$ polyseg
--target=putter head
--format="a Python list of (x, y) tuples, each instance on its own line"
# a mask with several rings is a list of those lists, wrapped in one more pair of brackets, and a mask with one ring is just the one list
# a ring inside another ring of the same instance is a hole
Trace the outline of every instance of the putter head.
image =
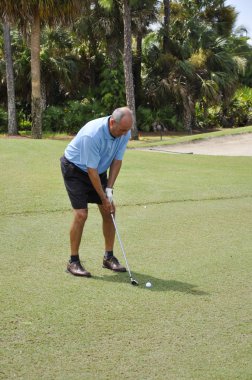
[(138, 286), (139, 284), (137, 281), (132, 278), (131, 279), (131, 284), (134, 286)]

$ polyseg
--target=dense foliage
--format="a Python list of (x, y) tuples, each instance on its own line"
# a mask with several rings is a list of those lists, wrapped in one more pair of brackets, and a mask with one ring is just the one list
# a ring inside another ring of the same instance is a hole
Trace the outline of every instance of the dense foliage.
[[(159, 128), (166, 130), (184, 130), (191, 132), (195, 129), (206, 129), (220, 127), (236, 127), (251, 123), (252, 49), (241, 29), (234, 32), (236, 13), (234, 8), (226, 5), (224, 0), (198, 1), (194, 0), (166, 1), (161, 2), (150, 0), (144, 2), (136, 0), (130, 2), (131, 12), (133, 47), (133, 67), (137, 113), (137, 125), (139, 130), (148, 131)], [(74, 134), (87, 121), (91, 118), (108, 114), (116, 107), (125, 104), (125, 87), (123, 65), (123, 26), (120, 0), (103, 1), (86, 1), (81, 15), (73, 27), (48, 26), (45, 22), (42, 28), (40, 57), (41, 63), (41, 85), (43, 116), (43, 130), (61, 131)], [(29, 29), (24, 36), (18, 26), (13, 23), (11, 31), (16, 100), (19, 129), (31, 129), (31, 73), (30, 64)], [(3, 50), (3, 35), (0, 31), (0, 132), (7, 131), (6, 71)]]

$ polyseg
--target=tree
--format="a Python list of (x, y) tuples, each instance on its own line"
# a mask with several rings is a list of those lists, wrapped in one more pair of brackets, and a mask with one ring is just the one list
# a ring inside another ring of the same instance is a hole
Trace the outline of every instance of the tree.
[(78, 47), (74, 45), (74, 38), (70, 30), (58, 26), (53, 28), (49, 27), (44, 27), (41, 34), (41, 50), (40, 54), (41, 66), (41, 92), (43, 107), (43, 111), (48, 104), (55, 104), (56, 102), (71, 98), (79, 94), (78, 92), (84, 84), (81, 80), (81, 76), (85, 78), (86, 74), (85, 69), (81, 63), (82, 57), (79, 57), (80, 54), (75, 53)]
[(18, 135), (17, 124), (16, 112), (15, 99), (15, 93), (14, 78), (13, 65), (11, 47), (11, 42), (10, 27), (7, 21), (3, 23), (4, 43), (4, 51), (6, 67), (6, 80), (7, 88), (8, 110), (8, 135)]
[(195, 113), (195, 107), (197, 102), (206, 107), (213, 104), (228, 104), (239, 82), (239, 73), (244, 70), (245, 60), (241, 57), (236, 56), (229, 48), (230, 35), (236, 16), (233, 8), (229, 6), (225, 7), (223, 0), (201, 1), (193, 1), (182, 0), (171, 4), (171, 13), (168, 51), (164, 53), (163, 44), (163, 30), (159, 37), (159, 44), (153, 45), (150, 51), (148, 66), (147, 91), (152, 93), (159, 104), (163, 104), (172, 98), (183, 118), (184, 128), (191, 134)]
[(132, 21), (132, 32), (136, 47), (135, 48), (133, 54), (133, 68), (134, 86), (135, 94), (136, 108), (141, 105), (144, 98), (142, 88), (142, 49), (143, 51), (142, 45), (144, 37), (149, 33), (153, 24), (157, 21), (158, 13), (156, 4), (157, 4), (156, 0), (147, 0), (142, 3), (142, 0), (138, 0), (133, 3), (131, 15)]
[(132, 39), (131, 30), (131, 10), (130, 5), (128, 0), (123, 0), (123, 10), (124, 32), (124, 62), (123, 60), (124, 65), (125, 81), (126, 99), (128, 107), (130, 108), (133, 114), (132, 138), (134, 140), (138, 139), (138, 132), (136, 124), (136, 115), (135, 102), (134, 85), (133, 81), (132, 58), (132, 46), (131, 37)]
[(100, 4), (97, 0), (90, 9), (83, 15), (74, 29), (77, 40), (80, 40), (81, 50), (90, 62), (89, 66), (90, 70), (90, 92), (95, 96), (97, 100), (101, 100), (102, 105), (106, 107), (106, 112), (111, 112), (117, 107), (125, 102), (125, 92), (123, 62), (123, 22), (120, 1), (114, 1), (109, 4)]
[(80, 14), (81, 2), (77, 0), (23, 0), (18, 2), (15, 0), (1, 0), (0, 7), (0, 16), (5, 17), (9, 20), (30, 32), (31, 64), (32, 104), (32, 138), (42, 138), (42, 120), (41, 97), (41, 86), (40, 63), (40, 30), (42, 22), (46, 22), (51, 25), (57, 22), (65, 24), (71, 21)]
[[(131, 9), (130, 0), (122, 0), (121, 4), (123, 5), (121, 9), (123, 17), (124, 33), (124, 57), (123, 61), (125, 82), (126, 100), (127, 105), (131, 110), (133, 114), (132, 139), (138, 139), (138, 132), (136, 122), (135, 98), (134, 89), (133, 77), (132, 58), (132, 43), (131, 38), (132, 40), (131, 23)], [(112, 7), (114, 0), (99, 0), (100, 4), (105, 7), (109, 9)]]
[(170, 0), (163, 0), (164, 12), (164, 19), (163, 26), (164, 30), (163, 41), (163, 52), (166, 53), (169, 51), (169, 34), (170, 16)]

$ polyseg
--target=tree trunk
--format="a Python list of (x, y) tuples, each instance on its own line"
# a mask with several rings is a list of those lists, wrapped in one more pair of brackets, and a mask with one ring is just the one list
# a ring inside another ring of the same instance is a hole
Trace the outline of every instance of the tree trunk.
[(123, 11), (124, 33), (124, 67), (125, 83), (126, 97), (127, 105), (131, 110), (133, 114), (132, 138), (132, 139), (137, 140), (138, 138), (138, 132), (136, 124), (135, 96), (134, 93), (133, 75), (132, 68), (132, 55), (131, 32), (131, 18), (129, 0), (123, 0)]
[(163, 45), (163, 52), (166, 53), (169, 51), (169, 33), (170, 15), (170, 0), (165, 0), (163, 1), (164, 7), (164, 28)]
[(184, 129), (189, 133), (187, 134), (192, 134), (192, 113), (191, 108), (187, 99), (184, 99), (183, 102), (183, 123)]
[(142, 102), (142, 81), (141, 76), (142, 56), (142, 33), (140, 32), (139, 31), (136, 37), (136, 54), (134, 68), (134, 73), (135, 93), (135, 99), (136, 107), (138, 107)]
[(16, 112), (15, 97), (15, 86), (14, 81), (13, 64), (11, 50), (11, 43), (10, 28), (8, 22), (3, 22), (4, 42), (4, 51), (6, 67), (6, 76), (7, 88), (8, 110), (8, 135), (18, 135), (17, 124)]
[(37, 12), (35, 12), (34, 17), (32, 21), (31, 28), (31, 71), (32, 93), (32, 134), (31, 132), (33, 138), (38, 139), (42, 138), (42, 120), (41, 97), (41, 90), (40, 67), (40, 20), (39, 13), (37, 7)]
[(46, 88), (46, 84), (44, 79), (42, 75), (41, 80), (41, 110), (42, 112), (45, 111), (47, 103), (47, 97)]

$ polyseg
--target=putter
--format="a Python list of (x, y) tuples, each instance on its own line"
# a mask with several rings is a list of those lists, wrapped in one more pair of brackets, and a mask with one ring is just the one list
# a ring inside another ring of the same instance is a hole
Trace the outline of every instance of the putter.
[(112, 220), (114, 225), (118, 240), (120, 244), (121, 249), (124, 257), (127, 269), (128, 272), (130, 277), (131, 283), (131, 284), (135, 286), (139, 285), (137, 281), (134, 279), (132, 277), (128, 262), (127, 260), (125, 251), (121, 240), (120, 236), (115, 220), (114, 215), (111, 213)]

